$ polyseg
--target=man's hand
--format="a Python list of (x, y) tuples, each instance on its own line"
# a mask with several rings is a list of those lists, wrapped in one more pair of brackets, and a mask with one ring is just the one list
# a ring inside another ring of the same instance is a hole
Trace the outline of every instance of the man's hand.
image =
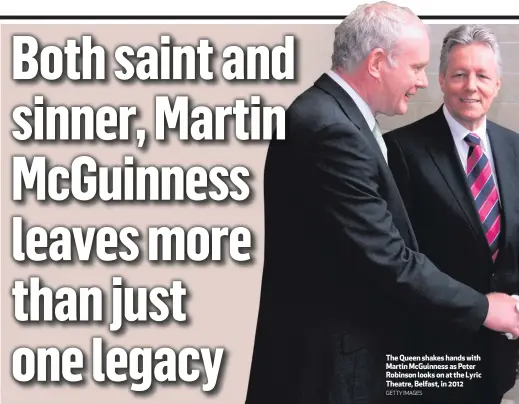
[(519, 313), (516, 308), (517, 300), (509, 295), (502, 293), (490, 293), (486, 295), (489, 303), (489, 308), (487, 316), (483, 324), (486, 327), (492, 330), (512, 334), (515, 338), (519, 337)]

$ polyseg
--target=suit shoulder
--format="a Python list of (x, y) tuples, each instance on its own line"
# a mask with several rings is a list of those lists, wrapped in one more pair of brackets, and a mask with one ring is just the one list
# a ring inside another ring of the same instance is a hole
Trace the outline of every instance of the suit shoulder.
[(489, 131), (499, 132), (502, 136), (504, 136), (508, 138), (512, 141), (518, 144), (519, 144), (519, 133), (516, 132), (510, 129), (489, 120), (487, 124)]
[(312, 86), (299, 95), (292, 103), (286, 111), (286, 119), (288, 124), (300, 128), (304, 128), (311, 132), (316, 132), (324, 128), (337, 124), (347, 124), (349, 123), (335, 98), (331, 95), (317, 87)]
[(384, 140), (388, 142), (394, 142), (403, 143), (419, 141), (425, 134), (425, 130), (431, 122), (431, 115), (429, 115), (410, 123), (400, 127), (394, 129), (389, 131), (384, 134)]

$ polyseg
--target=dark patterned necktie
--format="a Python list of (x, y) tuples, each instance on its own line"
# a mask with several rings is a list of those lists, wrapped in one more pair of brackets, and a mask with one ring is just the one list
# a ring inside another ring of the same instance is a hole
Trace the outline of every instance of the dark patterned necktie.
[(481, 145), (481, 141), (478, 135), (474, 133), (470, 133), (464, 138), (469, 146), (467, 165), (467, 169), (468, 183), (472, 193), (482, 226), (492, 254), (493, 262), (496, 258), (498, 253), (498, 241), (501, 225), (499, 199), (497, 189), (492, 172), (492, 168), (490, 162), (484, 152)]

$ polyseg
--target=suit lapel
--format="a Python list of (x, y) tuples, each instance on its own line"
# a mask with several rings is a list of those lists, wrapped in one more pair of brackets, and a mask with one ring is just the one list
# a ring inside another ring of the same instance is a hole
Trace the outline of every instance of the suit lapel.
[(366, 139), (370, 146), (376, 154), (381, 168), (380, 173), (383, 178), (390, 186), (394, 193), (396, 199), (400, 202), (401, 208), (399, 214), (403, 217), (403, 222), (399, 228), (399, 231), (407, 233), (410, 245), (414, 248), (417, 244), (416, 238), (412, 226), (396, 183), (382, 152), (379, 145), (360, 110), (347, 92), (343, 89), (327, 74), (323, 74), (315, 83), (315, 86), (333, 96), (345, 114), (349, 119), (360, 131)]
[(501, 207), (502, 221), (502, 238), (501, 242), (506, 242), (510, 237), (508, 229), (510, 228), (512, 212), (515, 205), (515, 197), (517, 194), (516, 187), (512, 185), (517, 182), (518, 175), (516, 163), (515, 149), (513, 145), (508, 142), (506, 138), (501, 132), (499, 128), (492, 124), (492, 122), (487, 122), (487, 130), (491, 147), (494, 165), (496, 171), (495, 175), (499, 190)]
[(331, 77), (324, 73), (315, 83), (315, 86), (326, 92), (334, 97), (343, 111), (354, 125), (360, 130), (383, 164), (387, 166), (384, 157), (376, 140), (364, 117), (361, 112), (347, 92), (338, 85)]
[(429, 133), (427, 139), (427, 147), (432, 158), (458, 203), (472, 229), (475, 236), (480, 242), (487, 243), (475, 205), (475, 203), (469, 188), (465, 172), (462, 165), (448, 124), (443, 114), (442, 107), (431, 115), (431, 123), (425, 126)]

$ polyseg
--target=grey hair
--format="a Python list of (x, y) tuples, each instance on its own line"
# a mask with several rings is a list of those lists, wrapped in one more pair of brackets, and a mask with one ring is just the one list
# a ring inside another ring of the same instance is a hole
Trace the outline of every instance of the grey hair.
[(439, 70), (440, 74), (445, 75), (448, 64), (448, 57), (453, 47), (459, 44), (466, 45), (473, 43), (482, 43), (487, 45), (493, 50), (498, 72), (498, 75), (501, 75), (501, 66), (502, 64), (499, 44), (496, 36), (490, 28), (482, 25), (475, 24), (473, 25), (461, 25), (448, 32), (443, 41), (440, 58), (440, 63)]
[(332, 58), (332, 68), (341, 68), (348, 72), (354, 70), (369, 54), (374, 48), (381, 48), (388, 52), (390, 63), (394, 64), (393, 51), (404, 28), (411, 23), (419, 23), (426, 27), (420, 19), (407, 7), (401, 7), (386, 1), (381, 1), (377, 3), (360, 5), (343, 20), (340, 25), (336, 27)]

